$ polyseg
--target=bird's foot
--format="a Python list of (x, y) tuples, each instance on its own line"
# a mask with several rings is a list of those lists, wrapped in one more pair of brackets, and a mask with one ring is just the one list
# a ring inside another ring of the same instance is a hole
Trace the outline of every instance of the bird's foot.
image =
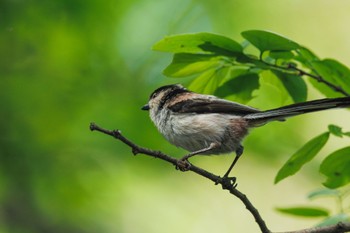
[(184, 172), (190, 170), (191, 166), (191, 163), (186, 159), (188, 158), (182, 158), (178, 160), (176, 166), (176, 170), (179, 170)]
[(219, 184), (219, 183), (221, 184), (223, 189), (227, 189), (236, 188), (237, 185), (236, 180), (237, 180), (236, 177), (232, 177), (222, 176), (224, 177), (220, 177), (216, 182), (215, 185)]

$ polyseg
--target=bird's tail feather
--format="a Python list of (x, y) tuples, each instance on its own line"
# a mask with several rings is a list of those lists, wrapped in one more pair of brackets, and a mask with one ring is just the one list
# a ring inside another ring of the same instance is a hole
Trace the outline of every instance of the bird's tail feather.
[(350, 97), (345, 97), (341, 98), (330, 98), (322, 99), (293, 104), (278, 108), (270, 110), (249, 114), (243, 117), (254, 124), (262, 124), (266, 123), (270, 121), (279, 120), (283, 120), (286, 118), (302, 114), (319, 111), (336, 108), (345, 108), (350, 107)]

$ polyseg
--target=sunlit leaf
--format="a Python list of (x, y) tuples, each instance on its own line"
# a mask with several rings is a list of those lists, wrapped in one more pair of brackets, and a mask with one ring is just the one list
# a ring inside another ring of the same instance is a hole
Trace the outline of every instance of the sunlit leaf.
[(193, 34), (184, 34), (168, 36), (164, 38), (158, 42), (153, 46), (153, 50), (165, 52), (178, 53), (185, 53), (208, 54), (215, 54), (227, 56), (235, 56), (242, 53), (242, 46), (235, 41), (227, 37), (215, 34), (207, 33), (197, 33)]
[(184, 77), (192, 75), (198, 73), (202, 72), (208, 69), (218, 65), (220, 61), (220, 57), (211, 55), (199, 54), (177, 53), (179, 54), (174, 54), (173, 60), (171, 64), (163, 71), (164, 75), (171, 77)]
[(276, 208), (276, 210), (282, 213), (283, 213), (296, 216), (305, 217), (326, 217), (329, 215), (329, 211), (323, 208), (317, 207), (293, 207), (289, 208)]
[(248, 73), (237, 77), (235, 77), (225, 83), (216, 90), (214, 94), (222, 98), (233, 95), (234, 96), (234, 100), (239, 102), (241, 103), (245, 103), (251, 99), (252, 97), (252, 92), (257, 89), (259, 88), (259, 75), (255, 73)]
[(287, 73), (279, 71), (273, 71), (273, 72), (281, 81), (288, 92), (292, 98), (294, 102), (301, 102), (306, 101), (307, 95), (307, 87), (305, 82), (300, 76)]
[(350, 147), (346, 147), (332, 153), (324, 159), (320, 166), (320, 172), (326, 176), (327, 176), (327, 180), (323, 183), (326, 187), (331, 188), (337, 188), (345, 185), (349, 183), (350, 181)]
[(332, 124), (328, 126), (328, 128), (329, 132), (336, 136), (341, 137), (345, 134), (342, 132), (342, 128), (338, 126)]
[(295, 42), (289, 39), (278, 34), (266, 31), (258, 30), (248, 30), (250, 31), (245, 31), (241, 33), (243, 37), (256, 47), (262, 52), (267, 51), (274, 51), (272, 50), (281, 51), (287, 51), (294, 50), (300, 48), (300, 46)]
[(221, 67), (223, 68), (214, 69), (210, 69), (204, 72), (191, 82), (188, 88), (193, 91), (205, 94), (213, 94), (218, 87), (222, 81), (222, 80), (226, 78), (230, 69), (230, 67)]
[(350, 216), (344, 213), (340, 213), (342, 214), (336, 214), (338, 215), (331, 216), (322, 221), (321, 223), (317, 224), (317, 227), (321, 227), (333, 225), (338, 223), (341, 222), (349, 221), (350, 220)]
[(340, 192), (339, 191), (339, 190), (324, 188), (322, 189), (321, 189), (314, 191), (310, 193), (309, 193), (307, 197), (310, 199), (314, 199), (319, 197), (332, 196), (338, 196)]
[(308, 79), (314, 88), (315, 88), (321, 93), (327, 97), (330, 98), (343, 97), (342, 93), (336, 92), (331, 88), (325, 84), (320, 82), (315, 79), (311, 78)]
[(294, 154), (290, 157), (290, 158), (283, 166), (279, 171), (275, 179), (275, 183), (277, 183), (283, 179), (294, 174), (298, 171), (299, 171), (302, 166), (316, 156), (317, 152), (318, 153), (328, 140), (329, 136), (329, 135), (328, 131), (314, 138), (308, 142)]
[(265, 71), (259, 72), (259, 89), (255, 90), (253, 94), (259, 98), (253, 98), (249, 103), (249, 105), (257, 107), (263, 109), (270, 109), (274, 108), (279, 107), (285, 103), (290, 100), (289, 94), (284, 87), (281, 81), (269, 70)]

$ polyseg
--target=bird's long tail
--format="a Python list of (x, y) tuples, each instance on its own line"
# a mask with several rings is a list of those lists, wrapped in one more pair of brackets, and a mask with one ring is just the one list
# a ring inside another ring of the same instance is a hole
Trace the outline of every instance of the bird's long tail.
[(302, 114), (319, 111), (336, 108), (345, 108), (350, 107), (350, 97), (345, 97), (341, 98), (330, 98), (322, 99), (293, 104), (278, 108), (270, 110), (249, 114), (244, 116), (244, 118), (251, 122), (253, 125), (266, 123), (270, 121), (277, 120), (283, 120), (286, 118)]

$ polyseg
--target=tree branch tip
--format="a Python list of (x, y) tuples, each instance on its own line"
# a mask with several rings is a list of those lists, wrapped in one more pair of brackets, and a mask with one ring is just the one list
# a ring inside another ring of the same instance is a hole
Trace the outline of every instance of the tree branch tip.
[(90, 125), (90, 127), (89, 127), (91, 131), (94, 131), (96, 128), (96, 124), (93, 122), (91, 122)]

